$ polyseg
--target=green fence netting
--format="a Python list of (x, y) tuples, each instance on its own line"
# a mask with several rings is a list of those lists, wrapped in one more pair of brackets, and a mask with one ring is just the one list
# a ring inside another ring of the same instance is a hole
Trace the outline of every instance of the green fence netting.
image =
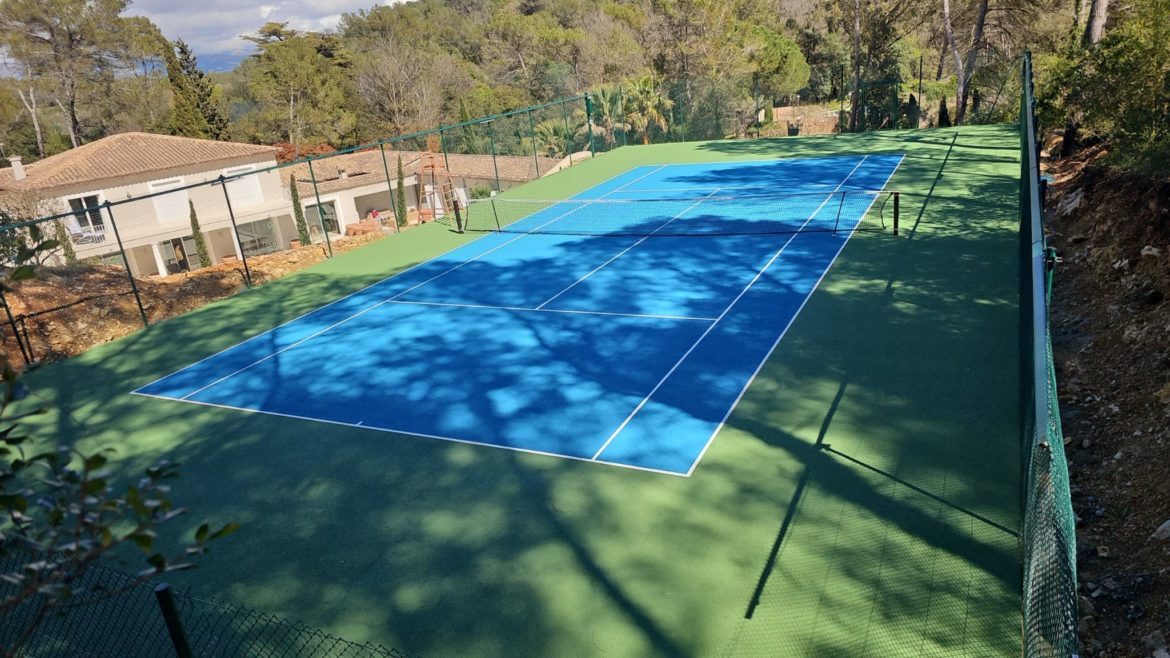
[(1021, 158), (1020, 207), (1021, 324), (1023, 439), (1025, 460), (1023, 556), (1023, 633), (1024, 655), (1029, 658), (1068, 658), (1077, 654), (1077, 600), (1074, 515), (1071, 505), (1069, 479), (1059, 413), (1055, 371), (1048, 324), (1048, 292), (1053, 260), (1046, 246), (1042, 223), (1043, 203), (1040, 182), (1031, 57), (1024, 56), (1020, 116)]
[[(0, 628), (0, 647), (5, 653), (26, 658), (96, 658), (163, 657), (176, 655), (176, 647), (162, 615), (153, 585), (113, 568), (94, 565), (69, 585), (74, 593), (68, 608), (41, 609), (45, 600), (35, 595), (5, 612)], [(203, 598), (188, 592), (174, 593), (178, 616), (192, 656), (212, 658), (405, 658), (405, 653), (374, 644), (352, 642), (311, 627), (250, 609)], [(0, 557), (0, 574), (19, 572), (23, 563), (19, 556), (10, 554)], [(0, 579), (0, 601), (12, 596), (18, 587)]]

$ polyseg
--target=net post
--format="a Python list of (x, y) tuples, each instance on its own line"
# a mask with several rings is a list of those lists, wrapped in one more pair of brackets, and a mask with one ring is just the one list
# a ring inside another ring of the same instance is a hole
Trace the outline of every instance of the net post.
[(841, 195), (835, 219), (833, 233), (836, 234), (838, 230), (840, 217), (845, 199), (846, 195), (845, 190), (840, 192)]
[(896, 191), (893, 194), (894, 207), (893, 212), (893, 235), (895, 236), (899, 235), (900, 205), (900, 192)]
[(495, 202), (495, 198), (494, 197), (490, 199), (490, 203), (492, 210), (493, 215), (497, 228), (497, 232), (502, 232), (502, 227), (501, 227)]
[(464, 225), (459, 202), (457, 197), (453, 196), (452, 201), (453, 210), (455, 217), (455, 223), (457, 232), (462, 234), (464, 231)]
[(139, 291), (131, 269), (129, 264), (127, 255), (113, 214), (111, 201), (107, 200), (104, 204), (119, 247), (119, 252), (126, 270), (144, 327), (149, 327), (149, 323), (144, 309)]
[(244, 269), (245, 282), (248, 288), (253, 287), (253, 284), (245, 250), (240, 238), (237, 224), (227, 188), (225, 176), (221, 174), (218, 181), (222, 188), (229, 215), (229, 217), (236, 243), (239, 249), (240, 256)]

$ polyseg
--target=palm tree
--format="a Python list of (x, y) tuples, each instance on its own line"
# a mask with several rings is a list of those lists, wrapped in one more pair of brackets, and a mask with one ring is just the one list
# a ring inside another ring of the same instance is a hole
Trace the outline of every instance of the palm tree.
[(642, 134), (642, 144), (649, 144), (649, 127), (655, 126), (664, 131), (668, 129), (669, 121), (667, 117), (675, 102), (662, 93), (652, 75), (630, 80), (626, 85), (625, 106), (625, 117), (628, 124)]
[(550, 157), (563, 157), (572, 146), (573, 136), (563, 121), (553, 119), (537, 124), (535, 128), (534, 137), (537, 149)]
[(608, 151), (616, 146), (616, 134), (617, 130), (628, 131), (630, 126), (623, 120), (622, 111), (622, 96), (618, 88), (600, 87), (593, 95), (593, 121), (595, 133), (603, 138)]

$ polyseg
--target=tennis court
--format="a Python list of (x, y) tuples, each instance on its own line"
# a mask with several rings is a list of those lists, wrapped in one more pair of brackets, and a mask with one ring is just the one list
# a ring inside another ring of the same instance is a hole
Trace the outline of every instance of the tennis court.
[[(689, 476), (760, 366), (775, 347), (901, 162), (900, 154), (718, 164), (649, 165), (633, 168), (564, 202), (496, 201), (472, 205), (467, 214), (469, 227), (488, 226), (490, 232), (482, 238), (140, 388), (138, 394), (448, 440), (481, 444)], [(491, 230), (503, 210), (506, 230)]]
[[(178, 588), (288, 618), (356, 642), (372, 642), (422, 656), (1006, 656), (1020, 653), (1019, 135), (1014, 125), (767, 140), (747, 140), (623, 147), (512, 190), (470, 210), (465, 234), (438, 223), (416, 227), (26, 375), (30, 400), (50, 412), (21, 421), (27, 431), (91, 451), (110, 447), (128, 478), (162, 458), (182, 465), (173, 498), (192, 512), (169, 531), (190, 533), (204, 520), (242, 524), (191, 571), (166, 576)], [(892, 228), (890, 190), (901, 192), (901, 232)]]

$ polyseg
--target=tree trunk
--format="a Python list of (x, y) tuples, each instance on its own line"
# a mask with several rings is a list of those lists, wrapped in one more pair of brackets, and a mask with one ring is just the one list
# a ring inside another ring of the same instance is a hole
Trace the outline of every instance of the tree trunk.
[(39, 119), (35, 89), (30, 86), (27, 99), (22, 89), (18, 89), (17, 92), (26, 110), (30, 116), (34, 130), (39, 157), (44, 158), (46, 154), (45, 151), (43, 135)]
[(1092, 0), (1091, 8), (1089, 13), (1083, 40), (1084, 47), (1090, 48), (1099, 43), (1103, 35), (1108, 12), (1109, 0)]
[(854, 5), (853, 48), (853, 76), (851, 96), (850, 131), (854, 132), (858, 130), (859, 122), (861, 71), (861, 12), (862, 4), (861, 0), (855, 0)]
[(76, 118), (74, 114), (72, 119), (67, 119), (70, 117), (70, 113), (67, 107), (60, 100), (55, 98), (54, 101), (65, 115), (67, 118), (66, 125), (69, 132), (70, 141), (73, 148), (75, 148), (80, 145), (79, 138), (77, 132), (77, 125), (75, 121)]
[(956, 113), (956, 124), (962, 124), (965, 118), (967, 103), (970, 90), (970, 84), (976, 70), (978, 53), (981, 50), (989, 4), (988, 0), (981, 0), (973, 31), (973, 39), (967, 57), (964, 71), (966, 78), (961, 87), (962, 93)]
[[(956, 105), (959, 105), (962, 99), (966, 97), (966, 77), (965, 63), (960, 53), (954, 37), (952, 25), (949, 0), (943, 0), (943, 16), (946, 41), (949, 46), (955, 62), (957, 77)], [(961, 120), (961, 105), (957, 109), (953, 125), (958, 125)]]

